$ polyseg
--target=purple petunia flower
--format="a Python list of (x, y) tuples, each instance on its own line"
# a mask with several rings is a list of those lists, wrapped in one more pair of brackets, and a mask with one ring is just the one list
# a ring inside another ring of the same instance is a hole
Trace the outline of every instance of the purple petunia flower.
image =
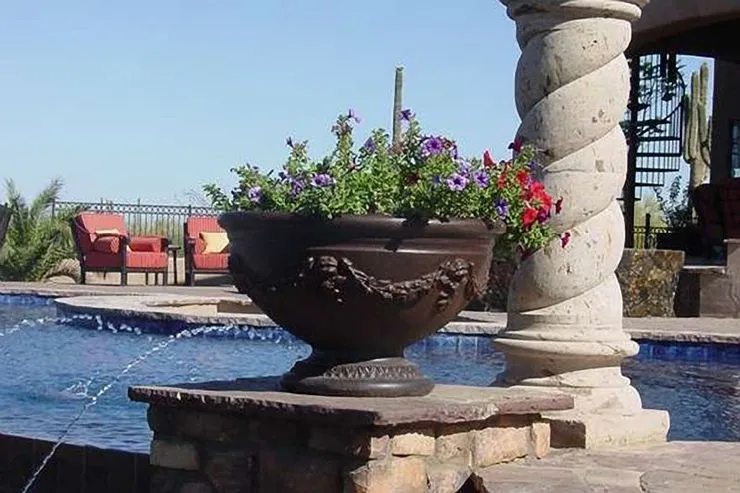
[(532, 170), (536, 170), (538, 166), (536, 162), (532, 160), (528, 164), (529, 169)]
[(334, 178), (329, 175), (330, 174), (324, 173), (319, 173), (313, 177), (311, 183), (313, 186), (321, 188), (330, 186), (334, 184)]
[(469, 181), (468, 178), (458, 173), (454, 173), (447, 178), (447, 184), (450, 190), (457, 191), (461, 191), (465, 189)]
[(253, 186), (247, 191), (247, 196), (251, 202), (256, 203), (261, 203), (263, 195), (261, 186)]
[(537, 221), (541, 224), (547, 222), (550, 218), (551, 216), (550, 211), (546, 210), (545, 208), (541, 208), (538, 212), (537, 217)]
[(431, 136), (424, 139), (421, 146), (421, 158), (428, 158), (432, 156), (437, 155), (441, 153), (445, 150), (444, 146), (444, 142), (438, 137)]
[(459, 173), (464, 176), (469, 177), (470, 175), (471, 167), (470, 163), (467, 162), (463, 160), (457, 160), (458, 168), (458, 173)]
[(410, 122), (414, 115), (411, 109), (403, 109), (400, 113), (401, 120), (405, 122)]
[(286, 145), (290, 148), (294, 148), (294, 143), (292, 139), (292, 137), (287, 137), (286, 141)]
[(374, 141), (372, 138), (368, 138), (363, 145), (362, 148), (369, 153), (374, 153), (376, 149), (376, 146)]
[(509, 208), (508, 203), (505, 199), (497, 199), (495, 202), (495, 209), (500, 218), (504, 219), (508, 216), (509, 212)]
[(303, 189), (303, 185), (299, 179), (290, 175), (284, 171), (280, 171), (278, 176), (281, 181), (290, 185), (292, 194), (293, 196), (297, 196)]
[(458, 150), (457, 146), (454, 142), (450, 145), (449, 149), (449, 153), (452, 159), (457, 160), (458, 158)]
[(359, 124), (361, 122), (361, 118), (357, 115), (354, 109), (350, 108), (348, 111), (348, 117), (350, 120), (354, 120), (355, 122)]
[(477, 184), (479, 188), (484, 189), (488, 187), (489, 183), (489, 176), (486, 172), (478, 170), (473, 175), (473, 181)]

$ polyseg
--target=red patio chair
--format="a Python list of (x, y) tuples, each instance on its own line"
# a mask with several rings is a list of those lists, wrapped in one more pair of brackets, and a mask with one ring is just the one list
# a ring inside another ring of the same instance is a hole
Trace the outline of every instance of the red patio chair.
[(71, 219), (71, 226), (76, 245), (81, 268), (81, 283), (86, 284), (86, 272), (119, 272), (121, 276), (121, 285), (127, 285), (128, 273), (155, 273), (155, 284), (159, 273), (163, 274), (163, 285), (167, 285), (168, 263), (168, 250), (169, 240), (161, 236), (149, 236), (129, 237), (122, 215), (102, 213), (81, 213)]
[[(229, 273), (228, 265), (229, 249), (225, 231), (218, 225), (216, 217), (208, 216), (192, 216), (184, 224), (185, 281), (187, 285), (194, 286), (196, 273), (219, 274)], [(211, 244), (208, 249), (208, 240)]]

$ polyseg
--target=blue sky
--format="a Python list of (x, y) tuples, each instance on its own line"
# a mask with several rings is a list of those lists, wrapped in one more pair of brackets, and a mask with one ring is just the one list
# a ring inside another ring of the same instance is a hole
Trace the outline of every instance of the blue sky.
[(308, 139), (315, 157), (327, 152), (332, 142), (329, 128), (336, 114), (352, 106), (363, 118), (359, 140), (374, 127), (390, 127), (394, 66), (405, 66), (405, 105), (414, 109), (427, 131), (454, 135), (466, 155), (480, 154), (487, 147), (501, 157), (518, 124), (513, 99), (513, 74), (518, 54), (513, 25), (498, 2), (491, 0), (464, 0), (457, 2), (426, 2), (319, 0), (274, 0), (267, 2), (175, 0), (104, 2), (90, 0), (5, 2), (0, 10), (0, 178), (12, 178), (24, 194), (33, 195), (54, 177), (64, 178), (63, 199), (189, 203), (188, 192), (212, 181), (229, 187), (234, 183), (228, 168), (247, 161), (265, 168), (280, 167), (286, 155), (285, 137)]

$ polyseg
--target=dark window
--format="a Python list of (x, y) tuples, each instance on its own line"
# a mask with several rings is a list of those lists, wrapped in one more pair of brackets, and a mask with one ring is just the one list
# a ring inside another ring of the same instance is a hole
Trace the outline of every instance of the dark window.
[(730, 146), (730, 173), (733, 178), (737, 178), (740, 177), (740, 120), (736, 120), (731, 123)]

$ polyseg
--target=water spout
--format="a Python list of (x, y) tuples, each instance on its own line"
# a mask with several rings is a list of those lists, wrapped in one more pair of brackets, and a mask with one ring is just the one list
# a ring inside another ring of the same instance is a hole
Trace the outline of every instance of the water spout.
[[(183, 338), (188, 338), (199, 335), (203, 335), (215, 331), (223, 330), (225, 327), (215, 326), (208, 327), (204, 326), (193, 329), (186, 329), (168, 337), (165, 341), (160, 342), (133, 360), (111, 380), (97, 391), (94, 395), (90, 396), (88, 400), (73, 419), (69, 423), (61, 434), (49, 452), (34, 471), (24, 487), (21, 493), (28, 493), (38, 477), (57, 450), (65, 441), (75, 424), (79, 422), (88, 410), (125, 375), (138, 365), (154, 354), (165, 350), (174, 342)], [(108, 327), (112, 324), (106, 324), (106, 328), (116, 332), (123, 327)], [(98, 317), (99, 330), (105, 328), (102, 320)], [(129, 331), (134, 332), (132, 327), (126, 326)]]

